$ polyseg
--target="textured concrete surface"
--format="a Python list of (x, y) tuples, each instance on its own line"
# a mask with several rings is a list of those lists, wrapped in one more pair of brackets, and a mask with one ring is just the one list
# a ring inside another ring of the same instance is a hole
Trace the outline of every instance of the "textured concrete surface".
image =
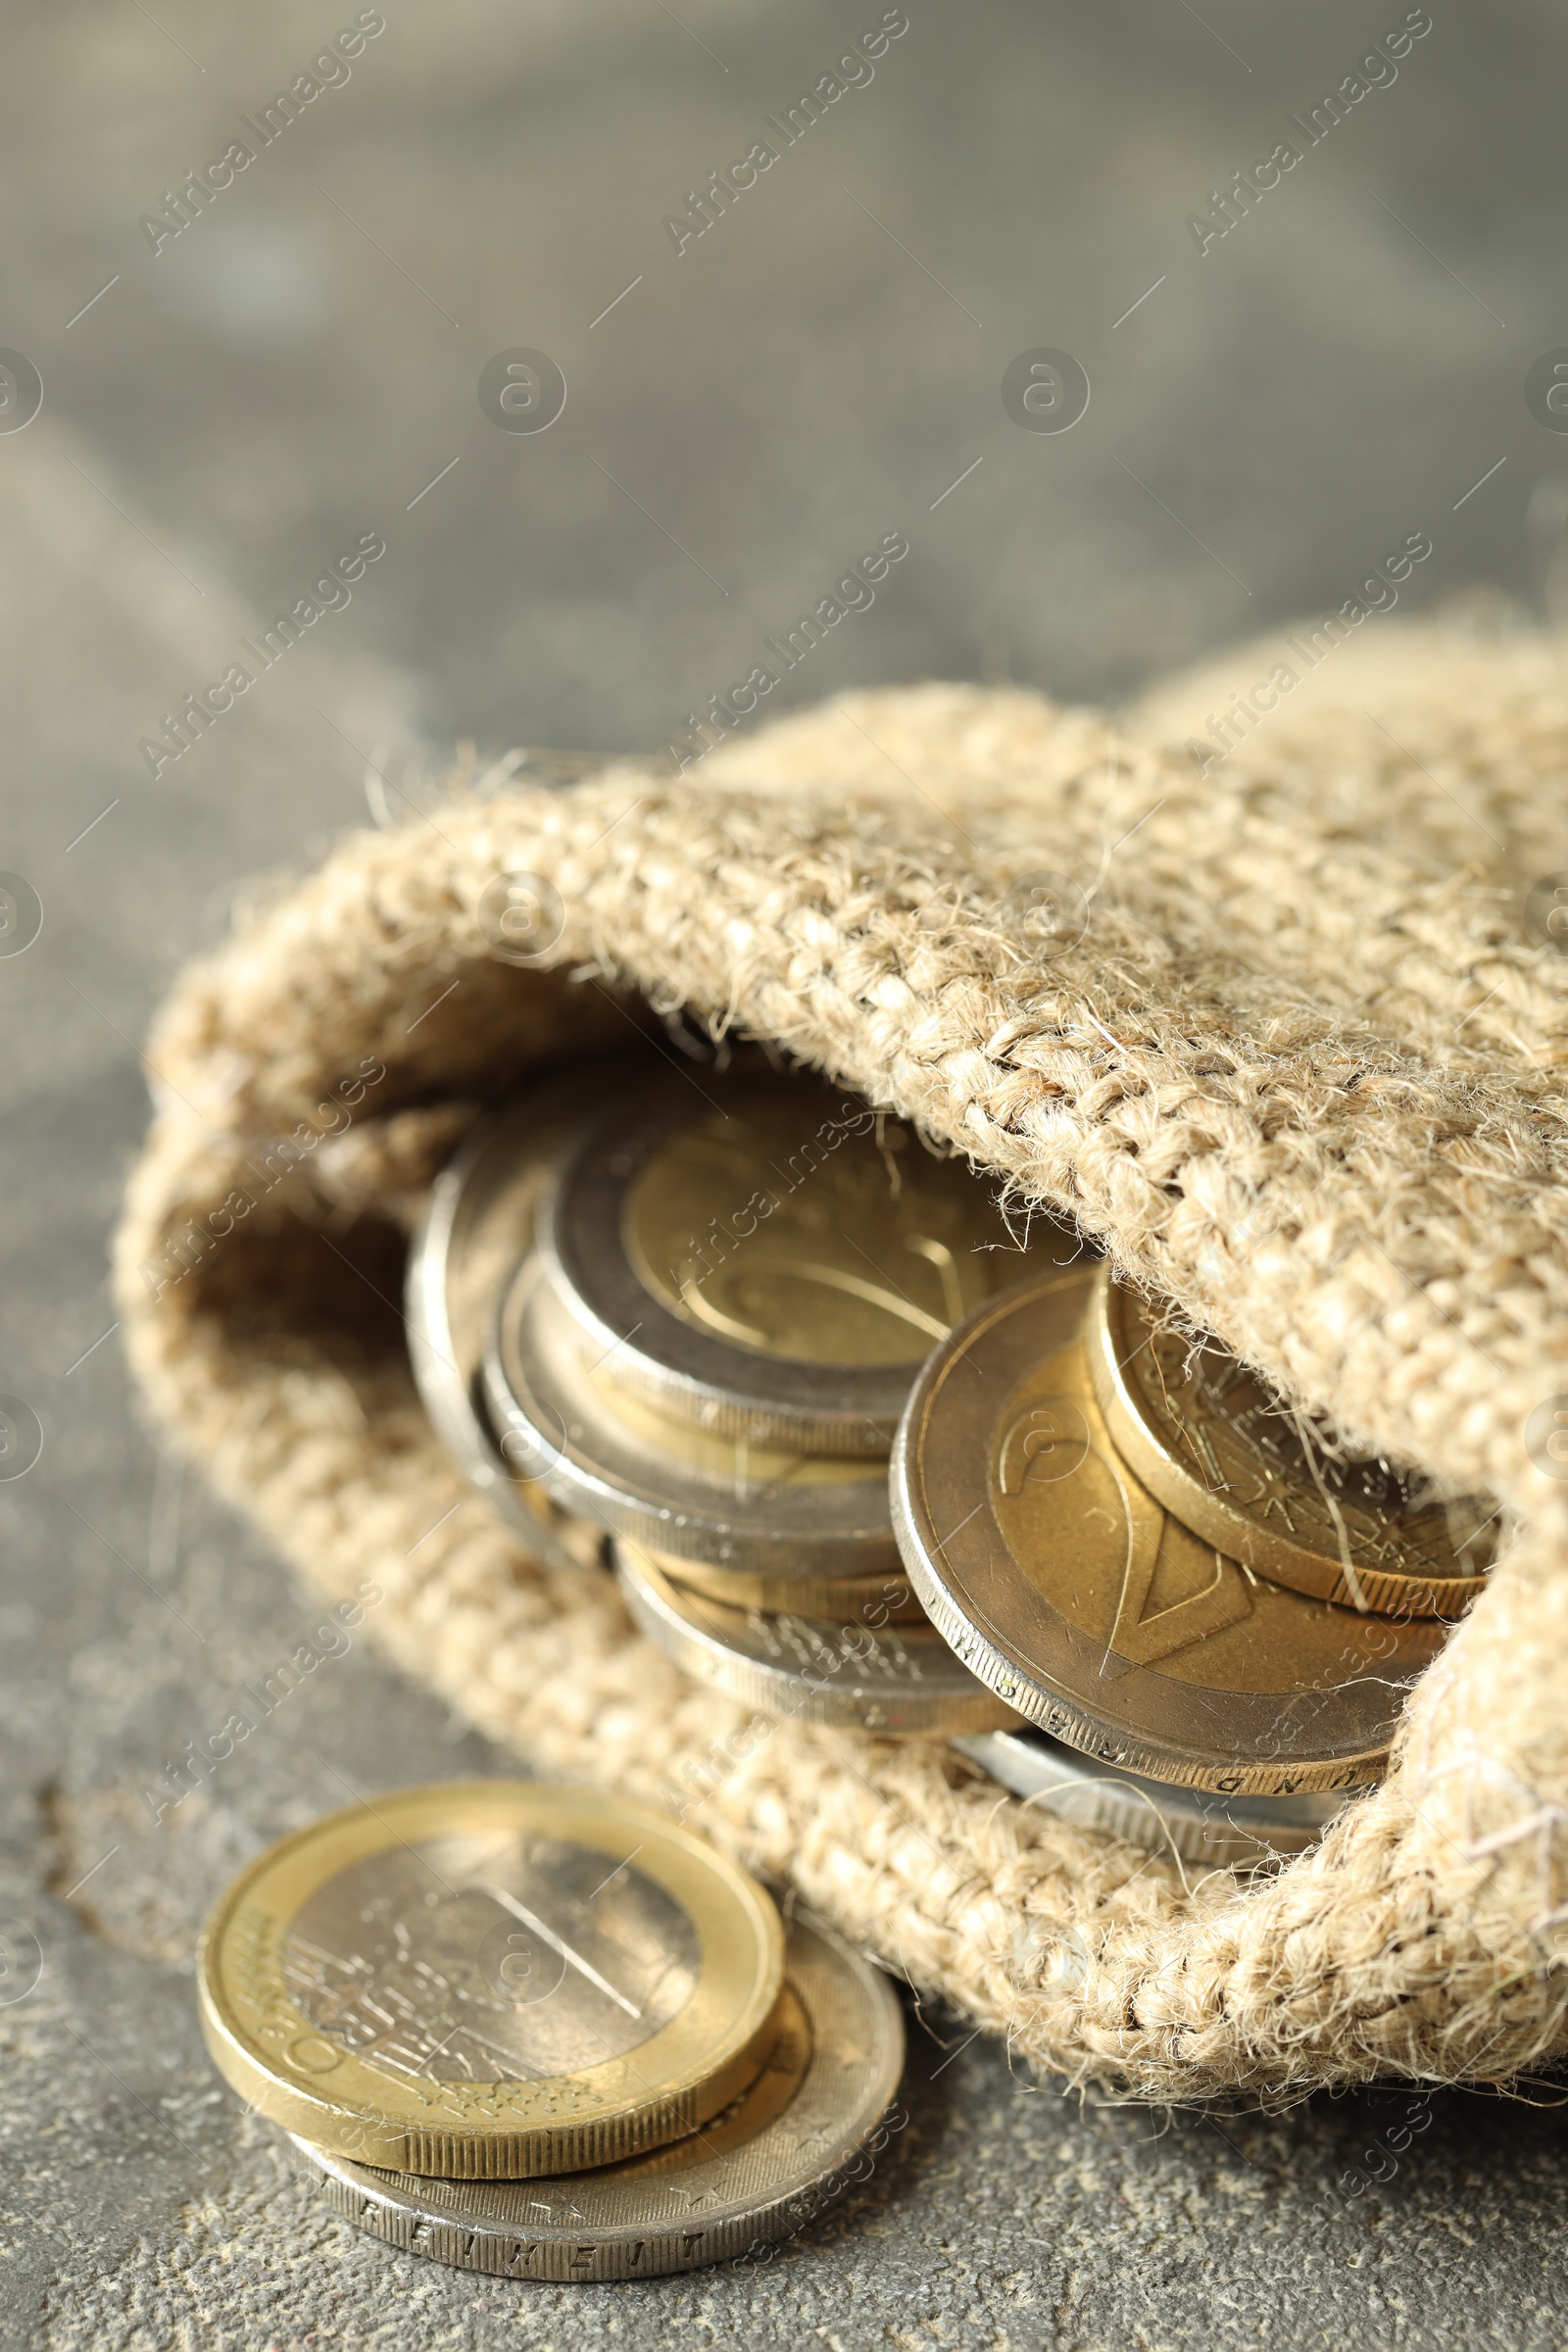
[[(137, 224), (356, 13), (70, 0), (3, 11), (11, 68), (0, 100), (8, 271), (0, 339), (42, 371), (43, 413), (0, 443), (0, 637), (9, 669), (0, 860), (40, 893), (45, 927), (24, 956), (2, 956), (0, 1391), (26, 1398), (45, 1430), (37, 1467), (0, 1489), (0, 2207), (7, 2225), (0, 2337), (29, 2347), (744, 2343), (766, 2347), (1555, 2346), (1568, 2328), (1559, 2109), (1390, 2091), (1266, 2120), (1093, 2108), (1010, 2077), (1003, 2051), (911, 2017), (910, 2123), (857, 2199), (763, 2270), (588, 2291), (489, 2283), (385, 2252), (323, 2215), (206, 2068), (191, 2005), (190, 1946), (204, 1907), (245, 1855), (352, 1791), (508, 1764), (374, 1655), (374, 1624), (292, 1696), (211, 1785), (153, 1827), (141, 1791), (314, 1622), (308, 1599), (141, 1428), (109, 1329), (103, 1247), (147, 1101), (135, 1046), (175, 962), (220, 932), (235, 888), (303, 859), (366, 811), (362, 753), (425, 738), (648, 748), (747, 668), (884, 531), (907, 534), (909, 559), (778, 687), (776, 706), (858, 681), (965, 674), (1114, 697), (1161, 666), (1345, 593), (1408, 531), (1433, 537), (1409, 606), (1467, 596), (1480, 625), (1550, 596), (1568, 449), (1526, 410), (1524, 370), (1562, 337), (1559, 98), (1568, 35), (1546, 0), (1451, 9), (1267, 198), (1201, 256), (1184, 221), (1405, 12), (1253, 0), (907, 8), (910, 27), (734, 208), (678, 257), (660, 223), (882, 13), (728, 0), (406, 8), (210, 208), (155, 254)], [(366, 529), (388, 554), (193, 752), (150, 777), (137, 741)], [(998, 393), (1006, 362), (1037, 345), (1070, 349), (1092, 378), (1090, 411), (1067, 435), (1020, 431)], [(498, 431), (475, 396), (484, 362), (511, 347), (544, 348), (569, 379), (567, 409), (546, 435)]]

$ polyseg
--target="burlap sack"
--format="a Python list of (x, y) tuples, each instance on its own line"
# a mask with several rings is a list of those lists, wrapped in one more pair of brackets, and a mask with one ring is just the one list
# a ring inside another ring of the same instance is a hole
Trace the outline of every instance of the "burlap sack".
[[(1248, 2088), (1273, 2097), (1391, 2071), (1440, 2081), (1500, 2081), (1562, 2050), (1568, 1892), (1568, 1462), (1552, 1450), (1553, 1399), (1568, 1387), (1568, 1199), (1564, 1139), (1568, 959), (1530, 936), (1521, 893), (1568, 860), (1568, 665), (1558, 644), (1447, 637), (1380, 621), (1329, 652), (1257, 646), (1112, 724), (1019, 692), (945, 687), (854, 696), (719, 747), (678, 780), (613, 766), (583, 784), (457, 801), (431, 823), (358, 835), (182, 979), (149, 1048), (158, 1109), (119, 1239), (119, 1297), (131, 1357), (157, 1411), (319, 1589), (339, 1596), (369, 1576), (387, 1595), (370, 1619), (396, 1658), (534, 1766), (683, 1808), (688, 1819), (1037, 2063), (1156, 2099)], [(606, 1054), (647, 1009), (775, 1043), (1075, 1218), (1128, 1268), (1361, 1445), (1505, 1504), (1510, 1528), (1491, 1586), (1408, 1704), (1393, 1769), (1313, 1852), (1258, 1883), (1190, 1873), (1015, 1803), (938, 1744), (756, 1723), (680, 1676), (633, 1633), (588, 1544), (578, 1570), (530, 1561), (449, 1467), (415, 1397), (399, 1311), (403, 1231), (477, 1106), (540, 1064)], [(1089, 931), (1070, 954), (1028, 961), (997, 921), (1006, 884), (1039, 867), (1068, 872), (1092, 894)], [(493, 958), (475, 909), (499, 871), (524, 868), (554, 881), (565, 917), (544, 970)]]

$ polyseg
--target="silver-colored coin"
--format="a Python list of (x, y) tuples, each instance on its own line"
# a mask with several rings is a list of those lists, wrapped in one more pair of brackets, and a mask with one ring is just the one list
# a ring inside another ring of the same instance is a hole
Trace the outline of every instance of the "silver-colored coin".
[(851, 1623), (731, 1607), (670, 1581), (633, 1544), (616, 1545), (617, 1576), (637, 1624), (685, 1671), (746, 1704), (780, 1717), (890, 1733), (928, 1734), (974, 1732), (1016, 1724), (1018, 1717), (969, 1673), (931, 1625), (898, 1625), (876, 1616)]
[(449, 2180), (388, 2172), (323, 2154), (301, 2139), (292, 2144), (330, 2209), (385, 2243), (489, 2276), (567, 2282), (646, 2278), (765, 2257), (774, 2245), (807, 2230), (869, 2171), (905, 2118), (892, 2103), (904, 2063), (903, 2016), (887, 1981), (826, 1929), (797, 1913), (788, 1934), (785, 1997), (779, 2035), (760, 2077), (725, 2110), (695, 2133), (648, 2155), (563, 2178), (509, 2180)]
[(1032, 1727), (959, 1738), (951, 1742), (1005, 1788), (1078, 1827), (1102, 1831), (1195, 1864), (1245, 1870), (1260, 1867), (1277, 1857), (1306, 1851), (1348, 1800), (1341, 1793), (1247, 1797), (1165, 1784), (1099, 1762)]
[(534, 1257), (523, 1260), (501, 1303), (484, 1360), (484, 1391), (508, 1457), (516, 1471), (533, 1477), (565, 1508), (651, 1548), (777, 1578), (900, 1577), (883, 1465), (760, 1448), (670, 1420), (618, 1385), (613, 1358), (597, 1364), (582, 1355), (582, 1341)]
[(1083, 1252), (1081, 1243), (1052, 1217), (1035, 1215), (1022, 1249), (995, 1204), (995, 1183), (924, 1149), (911, 1129), (812, 1077), (742, 1063), (723, 1075), (667, 1073), (583, 1129), (540, 1208), (538, 1249), (560, 1299), (581, 1327), (591, 1355), (614, 1354), (617, 1379), (672, 1418), (750, 1443), (851, 1457), (885, 1457), (909, 1387), (930, 1346), (996, 1290)]
[(410, 1253), (405, 1300), (412, 1363), (422, 1403), (448, 1453), (469, 1482), (535, 1550), (558, 1565), (572, 1565), (554, 1529), (551, 1504), (538, 1482), (514, 1477), (491, 1424), (480, 1378), (484, 1342), (498, 1297), (519, 1258), (532, 1244), (536, 1207), (557, 1154), (603, 1099), (604, 1070), (597, 1068), (592, 1080), (578, 1077), (541, 1087), (512, 1110), (473, 1133), (439, 1177)]

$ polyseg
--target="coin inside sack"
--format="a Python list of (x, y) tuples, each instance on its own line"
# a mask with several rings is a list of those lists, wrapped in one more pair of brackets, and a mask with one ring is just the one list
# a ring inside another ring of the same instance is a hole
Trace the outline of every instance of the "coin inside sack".
[(810, 1618), (882, 1624), (925, 1624), (925, 1613), (903, 1574), (859, 1579), (776, 1578), (693, 1562), (673, 1554), (649, 1550), (646, 1555), (665, 1577), (729, 1606), (772, 1612), (797, 1611)]
[(894, 1450), (891, 1482), (896, 1532), (913, 1590), (956, 1652), (1002, 1698), (1069, 1745), (1156, 1780), (1234, 1791), (1301, 1791), (1358, 1785), (1379, 1776), (1407, 1687), (1442, 1647), (1446, 1629), (1432, 1620), (1368, 1617), (1268, 1582), (1185, 1529), (1134, 1477), (1113, 1445), (1094, 1394), (1083, 1344), (1093, 1269), (1031, 1287), (985, 1306), (933, 1353), (912, 1392)]
[(752, 1069), (726, 1075), (672, 1073), (583, 1130), (541, 1208), (539, 1246), (556, 1290), (598, 1354), (613, 1350), (615, 1375), (668, 1413), (717, 1433), (822, 1453), (884, 1456), (909, 1385), (928, 1348), (978, 1302), (1035, 1269), (1082, 1253), (1077, 1238), (1040, 1212), (1014, 1234), (995, 1203), (996, 1182), (924, 1149), (914, 1131), (808, 1076)]
[(314, 1824), (271, 1847), (245, 1870), (213, 1911), (198, 1955), (198, 1990), (208, 2049), (226, 2080), (258, 2111), (322, 2150), (415, 2174), (516, 2180), (612, 2161), (683, 2135), (727, 2105), (756, 2076), (770, 2049), (783, 1976), (783, 1934), (772, 1899), (743, 1870), (663, 1818), (595, 1792), (498, 1780), (399, 1791)]
[(688, 1674), (765, 1713), (804, 1721), (893, 1733), (952, 1734), (995, 1728), (1015, 1721), (1015, 1714), (964, 1667), (930, 1623), (894, 1623), (874, 1606), (856, 1619), (821, 1619), (730, 1606), (672, 1581), (638, 1546), (622, 1542), (616, 1545), (617, 1578), (638, 1625)]
[(1074, 1825), (1120, 1837), (1151, 1850), (1210, 1867), (1251, 1870), (1282, 1856), (1309, 1850), (1348, 1800), (1343, 1793), (1245, 1797), (1166, 1784), (1104, 1764), (1031, 1727), (963, 1737), (952, 1743), (1010, 1791)]
[(1136, 1477), (1192, 1530), (1263, 1576), (1323, 1598), (1364, 1609), (1446, 1617), (1460, 1614), (1479, 1592), (1494, 1546), (1496, 1513), (1481, 1501), (1415, 1504), (1407, 1481), (1379, 1460), (1342, 1459), (1322, 1447), (1304, 1418), (1292, 1414), (1259, 1377), (1211, 1340), (1198, 1342), (1159, 1319), (1147, 1298), (1102, 1268), (1090, 1310), (1087, 1342), (1096, 1394), (1113, 1441)]
[(566, 2282), (650, 2278), (741, 2259), (809, 2228), (864, 2172), (866, 2153), (879, 2154), (898, 2119), (888, 2114), (905, 2061), (904, 2021), (888, 1981), (826, 1929), (796, 1911), (788, 1934), (786, 1988), (762, 2070), (731, 2105), (691, 2134), (647, 2155), (564, 2178), (512, 2181), (436, 2180), (348, 2162), (296, 2139), (297, 2152), (330, 2210), (392, 2246), (491, 2276)]
[[(535, 1209), (555, 1160), (565, 1144), (602, 1102), (607, 1072), (599, 1064), (591, 1074), (541, 1083), (501, 1117), (481, 1124), (439, 1176), (411, 1249), (404, 1299), (411, 1358), (421, 1400), (449, 1455), (469, 1482), (536, 1551), (564, 1567), (572, 1563), (561, 1544), (555, 1512), (540, 1482), (514, 1477), (483, 1398), (481, 1373), (484, 1345), (498, 1298), (520, 1256), (532, 1247)], [(630, 1086), (644, 1081), (647, 1063), (638, 1058), (612, 1065), (611, 1077)]]
[(580, 1333), (564, 1311), (537, 1257), (523, 1260), (500, 1304), (484, 1365), (485, 1394), (514, 1475), (537, 1478), (564, 1507), (649, 1547), (779, 1580), (902, 1576), (892, 1533), (884, 1464), (760, 1446), (672, 1419), (622, 1387), (617, 1366), (585, 1360)]

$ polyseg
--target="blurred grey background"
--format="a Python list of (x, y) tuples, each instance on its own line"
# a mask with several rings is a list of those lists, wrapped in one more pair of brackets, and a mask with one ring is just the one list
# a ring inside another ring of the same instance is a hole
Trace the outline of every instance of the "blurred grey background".
[[(792, 145), (770, 128), (885, 12), (808, 0), (452, 0), (435, 10), (64, 0), (7, 8), (0, 165), (6, 215), (0, 468), (7, 703), (0, 863), (38, 894), (42, 932), (0, 963), (6, 1279), (0, 1301), (0, 1391), (25, 1398), (45, 1430), (38, 1466), (0, 1488), (0, 2202), (10, 2232), (0, 2332), (24, 2345), (658, 2343), (676, 2328), (760, 2346), (1558, 2345), (1564, 2333), (1562, 2130), (1556, 2109), (1446, 2097), (1396, 2159), (1387, 2153), (1404, 2094), (1323, 2102), (1275, 2121), (1081, 2107), (942, 2019), (911, 2020), (913, 2126), (855, 2204), (764, 2274), (582, 2291), (500, 2286), (382, 2252), (321, 2217), (206, 2069), (191, 2008), (190, 1944), (206, 1903), (244, 1855), (353, 1790), (507, 1763), (360, 1644), (156, 1835), (140, 1790), (311, 1623), (307, 1597), (140, 1426), (116, 1348), (104, 1245), (147, 1105), (136, 1047), (175, 965), (220, 934), (236, 888), (305, 861), (367, 809), (365, 754), (458, 739), (654, 751), (891, 531), (910, 552), (769, 698), (774, 710), (853, 684), (958, 675), (1113, 701), (1166, 667), (1341, 597), (1408, 533), (1432, 537), (1405, 609), (1458, 602), (1485, 627), (1548, 605), (1568, 485), (1568, 447), (1525, 402), (1526, 371), (1567, 339), (1560, 120), (1568, 26), (1546, 0), (1374, 8), (1340, 0), (993, 0), (894, 10), (908, 24)], [(153, 777), (137, 746), (365, 532), (387, 553), (196, 748)], [(1070, 353), (1093, 391), (1070, 432), (1023, 430), (1001, 397), (1008, 363), (1041, 348)], [(548, 431), (503, 431), (478, 399), (485, 364), (518, 348), (549, 355), (568, 392)], [(247, 127), (359, 16), (385, 24), (267, 145)], [(663, 222), (762, 137), (779, 160), (680, 252)], [(1188, 221), (1288, 137), (1302, 160), (1202, 251)], [(1313, 144), (1293, 127), (1388, 33), (1431, 20)], [(238, 136), (255, 159), (173, 235), (170, 199)]]

